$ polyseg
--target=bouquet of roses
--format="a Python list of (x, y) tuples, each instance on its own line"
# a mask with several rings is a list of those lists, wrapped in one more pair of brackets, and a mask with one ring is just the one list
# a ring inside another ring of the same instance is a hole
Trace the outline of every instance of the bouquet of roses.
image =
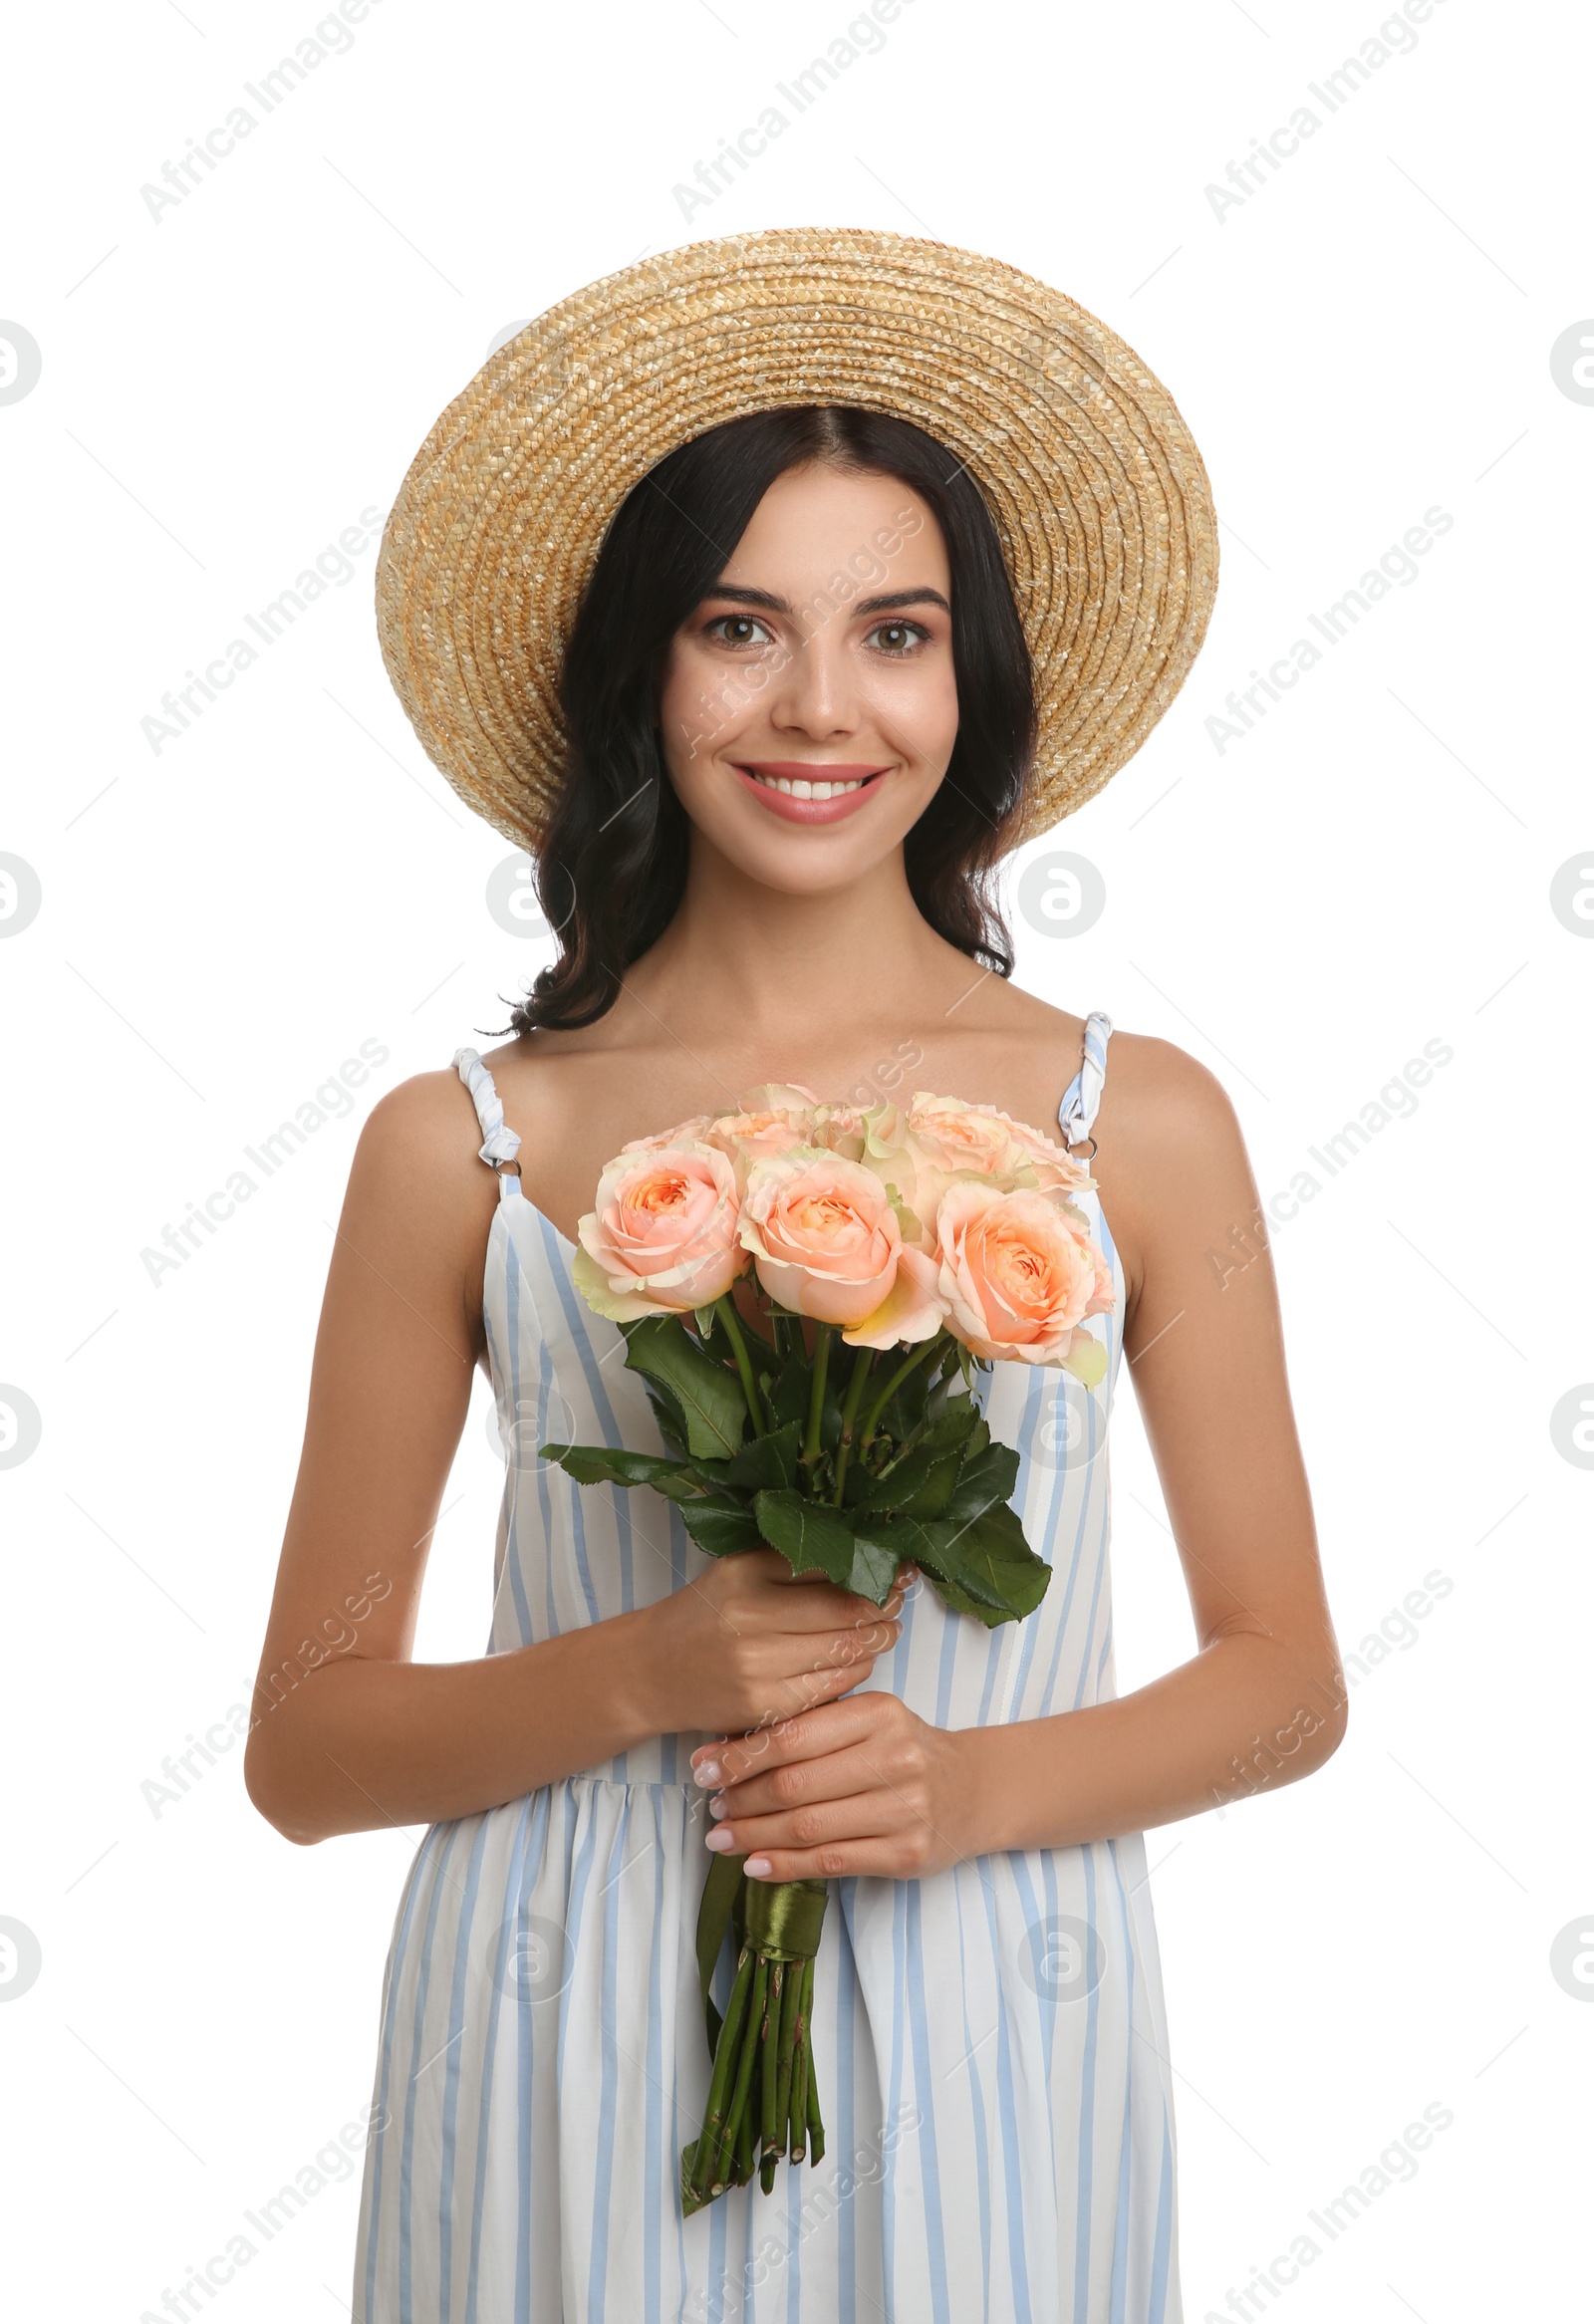
[[(1064, 1149), (1002, 1113), (925, 1094), (865, 1110), (821, 1103), (801, 1087), (771, 1085), (750, 1094), (740, 1109), (633, 1142), (602, 1171), (594, 1210), (580, 1221), (574, 1277), (588, 1304), (625, 1333), (628, 1367), (643, 1376), (664, 1451), (551, 1444), (542, 1450), (582, 1484), (649, 1485), (676, 1503), (693, 1543), (714, 1557), (766, 1547), (882, 1606), (904, 1561), (918, 1567), (951, 1609), (992, 1626), (1028, 1615), (1043, 1598), (1052, 1569), (1030, 1549), (1010, 1503), (1018, 1452), (993, 1441), (972, 1392), (976, 1371), (999, 1359), (1064, 1368), (1089, 1389), (1106, 1373), (1107, 1349), (1084, 1325), (1114, 1304), (1111, 1269), (1073, 1195), (1095, 1182)], [(757, 2174), (769, 2194), (780, 2158), (821, 2160), (824, 2136), (807, 2034), (826, 1882), (747, 1882), (736, 1858), (717, 1857), (708, 1878), (696, 1937), (712, 2071), (703, 2130), (681, 2158), (681, 2198), (688, 2213)], [(728, 1921), (738, 1941), (735, 1977), (723, 2021), (707, 1992)]]

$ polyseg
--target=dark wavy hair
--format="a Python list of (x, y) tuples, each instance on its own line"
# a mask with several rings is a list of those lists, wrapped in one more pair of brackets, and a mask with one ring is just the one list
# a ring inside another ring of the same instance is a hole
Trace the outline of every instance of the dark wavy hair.
[(562, 668), (561, 701), (569, 747), (566, 773), (537, 858), (537, 894), (562, 949), (514, 1008), (508, 1033), (580, 1028), (604, 1016), (618, 996), (625, 969), (654, 945), (675, 915), (683, 893), (691, 828), (666, 773), (655, 710), (670, 640), (715, 584), (765, 493), (784, 471), (809, 462), (901, 478), (935, 514), (949, 558), (958, 732), (944, 780), (905, 841), (905, 865), (913, 899), (929, 924), (963, 953), (1005, 977), (1013, 966), (1010, 938), (992, 894), (992, 873), (1007, 843), (1033, 752), (1035, 721), (1031, 664), (994, 523), (978, 486), (943, 444), (902, 417), (828, 404), (757, 412), (719, 426), (671, 452), (634, 486), (612, 521), (578, 612)]

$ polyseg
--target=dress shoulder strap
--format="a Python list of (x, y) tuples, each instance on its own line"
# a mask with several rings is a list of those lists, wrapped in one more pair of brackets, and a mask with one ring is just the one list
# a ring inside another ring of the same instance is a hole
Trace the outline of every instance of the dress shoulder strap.
[(1095, 1010), (1086, 1018), (1082, 1062), (1058, 1112), (1064, 1145), (1071, 1148), (1089, 1138), (1094, 1156), (1095, 1140), (1091, 1133), (1104, 1086), (1108, 1044), (1113, 1028), (1107, 1013)]
[(516, 1158), (521, 1142), (520, 1136), (507, 1127), (500, 1097), (489, 1070), (475, 1049), (464, 1045), (455, 1052), (452, 1062), (470, 1092), (484, 1136), (478, 1159), (499, 1172), (501, 1188), (507, 1188), (509, 1176), (519, 1179), (520, 1171)]

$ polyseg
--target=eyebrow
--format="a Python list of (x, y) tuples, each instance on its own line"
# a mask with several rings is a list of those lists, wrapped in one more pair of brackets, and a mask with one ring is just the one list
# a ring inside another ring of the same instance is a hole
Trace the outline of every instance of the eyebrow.
[[(859, 600), (849, 610), (856, 614), (871, 614), (903, 609), (914, 605), (930, 604), (950, 614), (949, 604), (939, 592), (930, 588), (916, 588)], [(721, 598), (792, 617), (795, 611), (783, 598), (768, 592), (719, 584), (704, 594), (706, 599)]]

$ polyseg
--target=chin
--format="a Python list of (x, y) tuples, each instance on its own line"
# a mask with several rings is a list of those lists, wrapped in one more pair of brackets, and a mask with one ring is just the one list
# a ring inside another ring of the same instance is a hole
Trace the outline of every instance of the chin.
[(860, 847), (802, 833), (748, 841), (743, 834), (739, 846), (731, 835), (704, 834), (734, 870), (757, 885), (789, 896), (816, 896), (844, 891), (872, 874), (900, 848), (900, 838), (883, 849)]

